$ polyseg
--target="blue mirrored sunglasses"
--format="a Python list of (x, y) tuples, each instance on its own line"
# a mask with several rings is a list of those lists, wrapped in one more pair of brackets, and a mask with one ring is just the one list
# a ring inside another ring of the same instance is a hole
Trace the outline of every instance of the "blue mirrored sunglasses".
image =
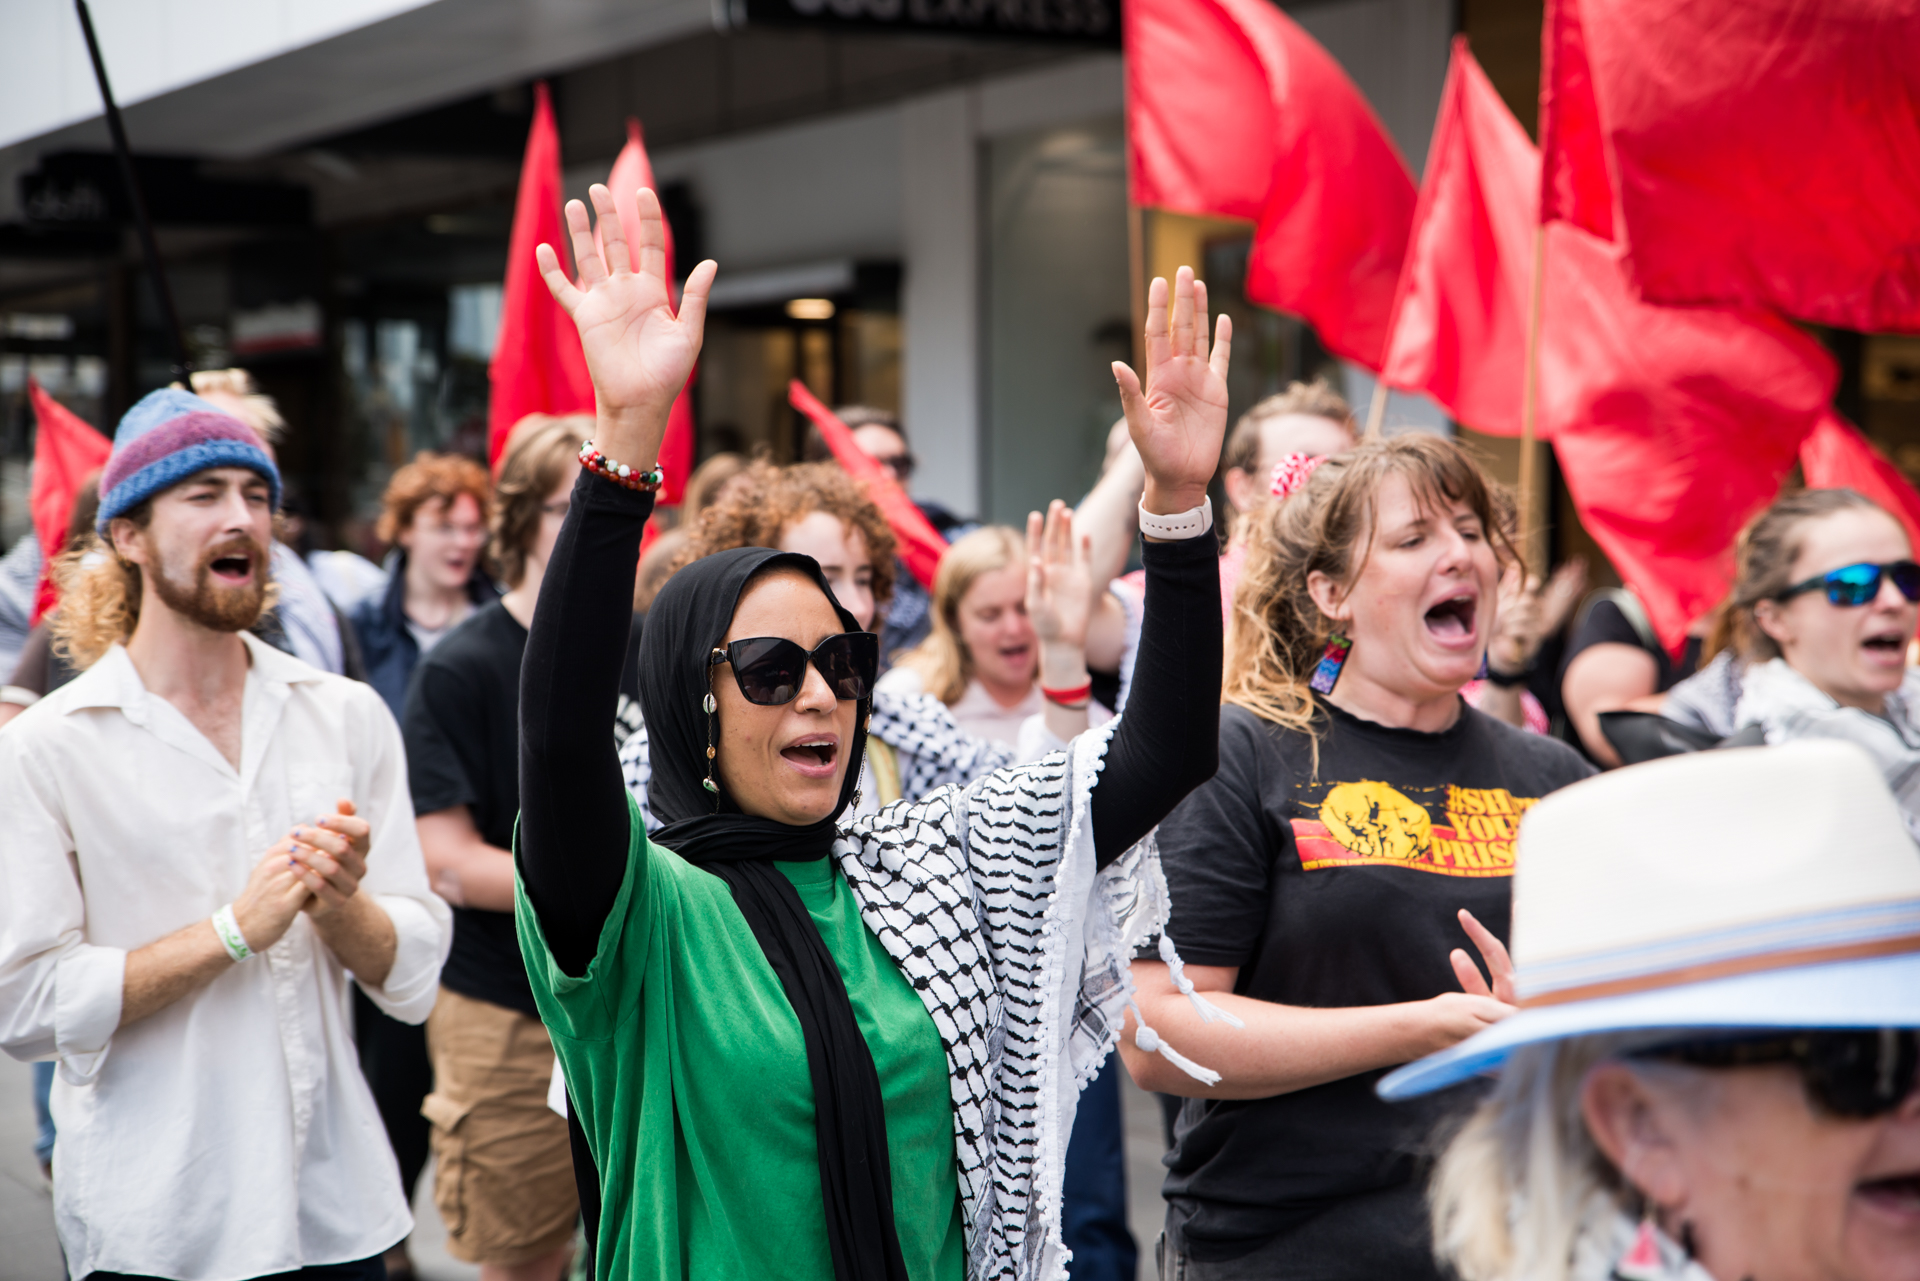
[(1890, 578), (1898, 591), (1908, 602), (1920, 602), (1920, 565), (1910, 559), (1883, 564), (1859, 563), (1842, 567), (1791, 586), (1779, 593), (1776, 599), (1785, 601), (1811, 591), (1824, 589), (1827, 599), (1836, 606), (1855, 607), (1866, 605), (1878, 597), (1883, 577)]

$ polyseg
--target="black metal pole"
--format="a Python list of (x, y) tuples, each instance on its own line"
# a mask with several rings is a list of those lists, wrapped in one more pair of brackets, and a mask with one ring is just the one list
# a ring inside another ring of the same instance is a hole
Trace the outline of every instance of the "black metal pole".
[(150, 218), (137, 177), (121, 114), (114, 99), (86, 0), (74, 0), (105, 109), (105, 114), (124, 183), (133, 212), (143, 254), (163, 316), (173, 351), (173, 380), (184, 384), (190, 383), (191, 368), (183, 333)]

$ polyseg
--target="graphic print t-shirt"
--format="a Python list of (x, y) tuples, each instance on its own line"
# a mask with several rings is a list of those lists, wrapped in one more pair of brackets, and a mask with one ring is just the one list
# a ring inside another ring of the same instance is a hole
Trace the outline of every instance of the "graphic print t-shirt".
[[(1595, 771), (1565, 744), (1528, 734), (1464, 706), (1456, 725), (1439, 734), (1397, 729), (1362, 720), (1323, 702), (1317, 772), (1309, 736), (1275, 726), (1236, 706), (1222, 708), (1220, 770), (1159, 825), (1159, 846), (1172, 897), (1171, 935), (1187, 963), (1238, 968), (1236, 993), (1283, 1004), (1327, 1008), (1419, 1001), (1460, 988), (1447, 957), (1456, 946), (1478, 956), (1455, 916), (1464, 907), (1504, 941), (1509, 935), (1514, 839), (1521, 816), (1539, 798)], [(1165, 1190), (1195, 1258), (1231, 1259), (1304, 1224), (1335, 1203), (1410, 1184), (1437, 1119), (1459, 1100), (1444, 1093), (1416, 1103), (1387, 1104), (1373, 1093), (1383, 1069), (1262, 1100), (1190, 1101), (1183, 1108)], [(1344, 1215), (1355, 1233), (1407, 1229)]]

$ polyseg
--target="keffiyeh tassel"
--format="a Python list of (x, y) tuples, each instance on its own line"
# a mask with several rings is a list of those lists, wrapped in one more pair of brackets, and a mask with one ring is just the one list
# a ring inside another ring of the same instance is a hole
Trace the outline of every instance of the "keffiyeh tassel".
[(1191, 980), (1185, 976), (1183, 962), (1179, 956), (1169, 935), (1162, 931), (1158, 941), (1159, 956), (1168, 967), (1170, 977), (1175, 986), (1190, 1002), (1204, 1023), (1223, 1021), (1237, 1029), (1244, 1029), (1244, 1023), (1240, 1018), (1206, 1000), (1195, 988)]

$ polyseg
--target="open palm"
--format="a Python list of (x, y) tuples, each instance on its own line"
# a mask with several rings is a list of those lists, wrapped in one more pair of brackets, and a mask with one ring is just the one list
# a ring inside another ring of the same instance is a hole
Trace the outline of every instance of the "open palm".
[(1170, 294), (1166, 280), (1157, 276), (1150, 284), (1145, 338), (1146, 384), (1144, 389), (1131, 367), (1116, 361), (1114, 368), (1131, 436), (1148, 473), (1147, 502), (1150, 511), (1175, 502), (1159, 514), (1172, 514), (1198, 505), (1217, 466), (1224, 437), (1228, 410), (1227, 376), (1231, 343), (1231, 322), (1221, 314), (1210, 348), (1208, 337), (1207, 295), (1204, 283), (1196, 281), (1190, 268), (1180, 267)]
[(535, 253), (549, 291), (577, 326), (597, 398), (599, 446), (608, 456), (643, 467), (655, 460), (671, 406), (690, 376), (701, 347), (707, 294), (715, 273), (715, 263), (704, 261), (688, 277), (677, 317), (665, 276), (665, 234), (659, 203), (652, 190), (641, 189), (632, 253), (608, 188), (596, 183), (589, 191), (600, 225), (605, 256), (596, 244), (585, 207), (579, 200), (567, 202), (565, 214), (580, 279), (569, 283), (551, 246), (541, 244)]
[(1026, 608), (1037, 638), (1044, 643), (1068, 644), (1078, 649), (1085, 646), (1088, 621), (1092, 600), (1092, 577), (1089, 540), (1084, 535), (1075, 536), (1073, 511), (1060, 499), (1051, 501), (1043, 523), (1040, 513), (1029, 513), (1027, 535), (1029, 566)]

